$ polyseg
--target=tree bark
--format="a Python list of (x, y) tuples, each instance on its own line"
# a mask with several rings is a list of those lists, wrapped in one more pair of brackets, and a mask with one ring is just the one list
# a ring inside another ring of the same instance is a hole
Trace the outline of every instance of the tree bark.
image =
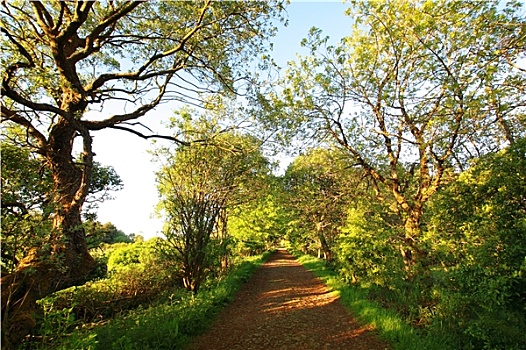
[(400, 249), (401, 254), (404, 261), (405, 268), (409, 278), (413, 277), (415, 273), (415, 267), (416, 265), (422, 257), (422, 250), (418, 247), (417, 240), (421, 234), (421, 229), (420, 225), (421, 219), (421, 210), (416, 212), (411, 212), (405, 221), (404, 229), (405, 233), (405, 239), (403, 244), (401, 244)]
[(229, 254), (227, 244), (228, 246), (228, 217), (226, 208), (220, 208), (218, 219), (218, 226), (217, 230), (219, 235), (221, 252), (220, 261), (221, 271), (223, 272), (227, 270), (229, 266)]
[(83, 282), (93, 267), (95, 262), (88, 252), (81, 217), (82, 206), (89, 190), (93, 154), (91, 150), (91, 136), (83, 133), (84, 151), (81, 164), (76, 164), (72, 156), (73, 141), (78, 131), (64, 120), (53, 127), (48, 142), (46, 161), (51, 171), (54, 185), (53, 196), (54, 210), (52, 232), (47, 246), (32, 248), (29, 254), (21, 260), (13, 273), (3, 276), (1, 280), (2, 292), (2, 349), (13, 349), (31, 330), (35, 325), (34, 317), (37, 310), (36, 301), (58, 290)]
[(319, 221), (321, 222), (316, 223), (316, 228), (318, 239), (319, 239), (321, 248), (324, 254), (324, 258), (326, 262), (327, 263), (331, 262), (333, 258), (331, 249), (323, 233), (323, 230), (326, 225), (323, 224), (323, 221)]

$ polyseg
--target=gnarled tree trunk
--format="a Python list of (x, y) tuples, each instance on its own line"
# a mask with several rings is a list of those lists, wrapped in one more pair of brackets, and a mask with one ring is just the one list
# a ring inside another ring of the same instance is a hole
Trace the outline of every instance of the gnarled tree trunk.
[(1, 280), (2, 292), (2, 349), (14, 348), (31, 330), (35, 326), (34, 317), (36, 310), (36, 301), (60, 289), (83, 282), (86, 276), (94, 266), (94, 261), (88, 251), (81, 219), (81, 210), (89, 189), (92, 165), (91, 138), (87, 133), (83, 133), (84, 150), (82, 164), (76, 164), (72, 157), (73, 140), (78, 131), (65, 121), (54, 126), (49, 137), (45, 159), (51, 171), (54, 185), (53, 198), (54, 208), (52, 232), (49, 244), (45, 246), (32, 248), (29, 254), (21, 260), (13, 273), (3, 276)]

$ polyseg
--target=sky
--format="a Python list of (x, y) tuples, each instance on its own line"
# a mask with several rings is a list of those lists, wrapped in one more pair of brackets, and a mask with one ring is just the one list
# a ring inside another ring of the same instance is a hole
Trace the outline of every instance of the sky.
[[(148, 151), (153, 148), (151, 142), (140, 138), (132, 134), (121, 131), (104, 129), (93, 134), (94, 140), (93, 147), (95, 154), (95, 160), (105, 166), (112, 166), (119, 175), (124, 185), (123, 190), (113, 193), (114, 199), (106, 201), (99, 206), (98, 219), (101, 223), (111, 222), (120, 230), (127, 234), (135, 233), (141, 235), (146, 239), (160, 235), (163, 223), (160, 219), (153, 217), (154, 209), (158, 201), (155, 177), (157, 165), (152, 162), (152, 158)], [(287, 7), (288, 27), (280, 26), (277, 35), (271, 40), (274, 44), (272, 55), (280, 67), (285, 67), (287, 62), (295, 59), (297, 53), (305, 55), (309, 52), (300, 46), (301, 40), (307, 36), (310, 28), (315, 27), (322, 29), (324, 34), (330, 36), (330, 42), (335, 43), (345, 36), (349, 34), (352, 22), (350, 18), (344, 15), (344, 11), (350, 5), (339, 2), (299, 2), (293, 1)], [(163, 105), (162, 109), (157, 109), (155, 113), (144, 117), (139, 120), (147, 125), (158, 125), (160, 119), (167, 119), (174, 114), (168, 105)]]

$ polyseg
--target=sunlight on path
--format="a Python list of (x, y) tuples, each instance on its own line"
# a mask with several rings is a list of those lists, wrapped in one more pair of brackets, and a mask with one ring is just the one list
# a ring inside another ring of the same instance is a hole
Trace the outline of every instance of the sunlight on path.
[(359, 326), (345, 310), (334, 293), (329, 292), (323, 283), (301, 265), (286, 250), (279, 250), (262, 266), (238, 293), (234, 302), (224, 309), (207, 333), (197, 338), (189, 349), (196, 350), (236, 350), (297, 349), (306, 350), (310, 349), (353, 350), (365, 349), (374, 350), (389, 349), (388, 345), (378, 340), (371, 328)]

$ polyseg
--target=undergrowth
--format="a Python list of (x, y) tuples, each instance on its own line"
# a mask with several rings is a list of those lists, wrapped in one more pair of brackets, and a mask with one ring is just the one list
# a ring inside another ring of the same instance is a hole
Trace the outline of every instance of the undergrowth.
[(339, 294), (342, 303), (358, 321), (364, 324), (372, 325), (377, 331), (381, 338), (392, 344), (395, 350), (443, 350), (454, 349), (454, 345), (450, 343), (447, 334), (437, 334), (425, 333), (407, 324), (397, 312), (385, 308), (375, 301), (371, 301), (368, 297), (369, 291), (367, 286), (349, 285), (334, 271), (327, 267), (323, 260), (307, 255), (303, 255), (294, 253), (300, 263), (324, 281), (328, 287)]
[(57, 342), (39, 344), (37, 349), (80, 350), (146, 350), (181, 349), (195, 336), (203, 332), (210, 324), (219, 310), (232, 301), (235, 293), (251, 276), (256, 269), (265, 261), (270, 253), (244, 259), (238, 264), (225, 276), (219, 279), (208, 280), (197, 295), (182, 290), (176, 295), (174, 294), (164, 303), (149, 307), (140, 307), (125, 314), (102, 323), (82, 325), (66, 337)]

